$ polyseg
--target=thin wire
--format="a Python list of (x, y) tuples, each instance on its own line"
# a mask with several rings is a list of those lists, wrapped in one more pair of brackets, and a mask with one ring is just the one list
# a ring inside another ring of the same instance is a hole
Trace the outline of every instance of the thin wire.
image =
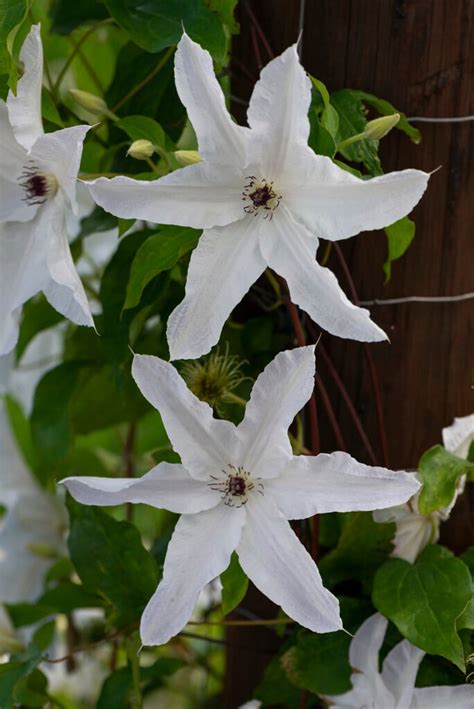
[(413, 117), (409, 117), (406, 119), (410, 122), (419, 122), (442, 123), (458, 123), (465, 122), (474, 121), (474, 115), (468, 115), (470, 116), (456, 117), (421, 117), (417, 116)]
[(302, 57), (303, 45), (303, 35), (305, 12), (306, 0), (300, 0), (299, 15), (298, 30), (297, 49), (300, 61)]
[(360, 301), (360, 305), (366, 306), (400, 304), (400, 303), (415, 302), (442, 303), (459, 302), (469, 300), (474, 298), (474, 292), (467, 293), (453, 296), (411, 296), (389, 299), (377, 299), (364, 301)]

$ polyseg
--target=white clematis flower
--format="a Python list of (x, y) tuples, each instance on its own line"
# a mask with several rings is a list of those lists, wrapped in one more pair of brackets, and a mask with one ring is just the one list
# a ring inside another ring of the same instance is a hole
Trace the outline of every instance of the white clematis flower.
[(69, 247), (65, 221), (67, 210), (76, 210), (76, 183), (82, 152), (82, 145), (89, 126), (75, 126), (44, 135), (41, 117), (41, 98), (43, 58), (39, 24), (32, 27), (23, 45), (20, 55), (25, 71), (18, 83), (16, 96), (10, 91), (6, 102), (0, 101), (0, 318), (0, 354), (8, 352), (15, 347), (18, 336), (18, 325), (22, 304), (42, 290), (52, 306), (66, 317), (79, 325), (94, 325), (85, 292), (75, 268)]
[(323, 587), (317, 567), (290, 527), (288, 521), (331, 511), (368, 510), (406, 500), (419, 486), (412, 476), (360, 464), (345, 453), (324, 454), (313, 457), (293, 456), (286, 429), (311, 395), (314, 385), (314, 346), (280, 353), (266, 368), (255, 383), (244, 419), (237, 427), (229, 421), (214, 419), (211, 407), (194, 396), (171, 364), (153, 356), (135, 355), (132, 373), (142, 393), (159, 411), (174, 448), (181, 455), (182, 464), (161, 463), (140, 479), (116, 479), (93, 477), (69, 477), (62, 482), (77, 501), (93, 505), (114, 505), (127, 502), (143, 503), (182, 514), (168, 547), (162, 582), (143, 613), (140, 636), (144, 645), (162, 644), (178, 633), (188, 621), (203, 587), (227, 568), (232, 552), (236, 550), (243, 570), (258, 588), (300, 624), (316, 632), (330, 632), (341, 628), (338, 600)]
[(471, 709), (474, 704), (474, 685), (443, 686), (419, 688), (414, 688), (419, 666), (425, 653), (406, 640), (399, 643), (389, 652), (384, 661), (382, 671), (379, 673), (379, 652), (382, 646), (388, 623), (387, 619), (377, 613), (365, 621), (360, 627), (351, 643), (349, 654), (350, 665), (355, 670), (351, 678), (353, 687), (349, 692), (339, 695), (326, 696), (325, 699), (330, 702), (331, 709), (448, 709)]
[(287, 280), (292, 299), (326, 330), (341, 337), (365, 341), (384, 340), (387, 335), (371, 321), (367, 310), (355, 306), (345, 297), (333, 273), (315, 261), (319, 238), (337, 240), (391, 224), (411, 211), (425, 191), (429, 175), (416, 169), (397, 172), (363, 181), (335, 165), (328, 157), (316, 155), (307, 144), (310, 128), (307, 115), (311, 99), (311, 83), (299, 61), (295, 45), (265, 67), (251, 97), (248, 113), (249, 128), (236, 125), (230, 117), (208, 53), (184, 34), (177, 48), (175, 64), (176, 87), (196, 133), (203, 162), (185, 167), (154, 182), (137, 181), (126, 177), (101, 178), (87, 185), (97, 203), (116, 216), (139, 218), (158, 223), (184, 225), (205, 230), (191, 258), (184, 301), (173, 311), (168, 324), (168, 341), (172, 359), (198, 358), (214, 345), (229, 314), (268, 265)]
[[(393, 540), (394, 548), (391, 553), (391, 557), (400, 558), (413, 563), (422, 551), (428, 544), (436, 542), (439, 538), (439, 530), (441, 522), (446, 521), (449, 517), (458, 497), (464, 490), (465, 475), (458, 482), (455, 494), (449, 505), (434, 511), (427, 515), (423, 515), (419, 512), (418, 503), (419, 493), (406, 503), (391, 509), (377, 510), (373, 513), (374, 520), (379, 523), (396, 522), (396, 533)], [(452, 425), (442, 430), (443, 444), (447, 451), (461, 458), (467, 458), (469, 447), (474, 439), (474, 414), (459, 418), (455, 418)]]

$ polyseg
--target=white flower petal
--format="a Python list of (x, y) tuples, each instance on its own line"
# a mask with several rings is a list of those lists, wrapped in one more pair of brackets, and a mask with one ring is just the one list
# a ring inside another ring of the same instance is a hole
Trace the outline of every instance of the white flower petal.
[(419, 490), (420, 484), (413, 475), (402, 472), (394, 472), (381, 467), (369, 466), (358, 462), (348, 454), (343, 452), (336, 452), (332, 454), (321, 454), (317, 456), (295, 456), (282, 475), (268, 483), (268, 489), (275, 498), (278, 506), (284, 516), (288, 519), (301, 519), (317, 514), (337, 511), (342, 512), (381, 509), (404, 502)]
[(171, 359), (182, 359), (197, 358), (208, 352), (218, 340), (225, 321), (238, 303), (264, 270), (266, 265), (260, 253), (256, 232), (258, 225), (251, 216), (223, 228), (216, 228), (204, 232), (192, 255), (188, 271), (185, 297), (173, 312), (168, 321), (167, 336)]
[(275, 217), (263, 225), (260, 242), (263, 255), (269, 266), (286, 279), (288, 284), (292, 301), (297, 304), (310, 315), (312, 319), (327, 331), (340, 337), (364, 341), (378, 341), (388, 339), (384, 332), (372, 321), (368, 310), (356, 306), (349, 301), (340, 287), (334, 274), (328, 269), (321, 266), (315, 259), (317, 240), (308, 232), (304, 226), (294, 221), (281, 204), (275, 212)]
[(360, 626), (351, 643), (349, 654), (349, 659), (351, 667), (362, 673), (369, 675), (374, 675), (379, 673), (379, 660), (378, 655), (383, 643), (384, 638), (388, 625), (388, 620), (378, 612), (371, 616)]
[(280, 56), (268, 63), (262, 71), (253, 91), (247, 115), (249, 124), (258, 134), (258, 141), (255, 146), (260, 152), (259, 160), (265, 173), (259, 176), (271, 180), (277, 180), (284, 172), (289, 163), (294, 161), (293, 153), (295, 145), (306, 145), (310, 128), (307, 115), (311, 99), (311, 82), (299, 61), (296, 46), (292, 45)]
[(245, 180), (243, 174), (240, 170), (226, 166), (215, 167), (203, 162), (182, 168), (154, 181), (142, 181), (120, 176), (112, 179), (100, 178), (92, 182), (87, 182), (87, 186), (96, 203), (112, 214), (124, 218), (136, 218), (162, 224), (173, 224), (198, 228), (208, 228), (229, 224), (245, 216), (242, 205), (242, 193)]
[(447, 686), (442, 686), (419, 688), (415, 688), (410, 709), (471, 709), (474, 705), (474, 684), (465, 684), (467, 685)]
[(391, 224), (410, 213), (421, 198), (427, 186), (429, 174), (418, 170), (409, 169), (365, 180), (360, 179), (334, 164), (329, 157), (316, 155), (309, 148), (298, 152), (299, 164), (295, 159), (295, 169), (300, 173), (294, 175), (287, 185), (280, 185), (286, 205), (296, 219), (302, 222), (321, 239), (336, 240), (351, 237), (363, 231), (382, 228)]
[(173, 366), (157, 357), (146, 355), (134, 355), (132, 374), (143, 395), (160, 413), (167, 432), (173, 446), (180, 456), (185, 467), (194, 478), (208, 480), (210, 475), (226, 467), (232, 460), (232, 451), (235, 444), (235, 426), (227, 421), (215, 419), (211, 407), (206, 403), (201, 401), (189, 390), (184, 381)]
[(49, 274), (46, 279), (42, 289), (50, 304), (59, 312), (74, 323), (93, 327), (94, 323), (85, 291), (78, 274), (71, 255), (66, 230), (64, 198), (59, 192), (55, 198), (44, 205), (41, 210), (49, 221), (48, 226), (49, 233), (48, 237), (47, 270)]
[[(66, 551), (63, 537), (67, 522), (67, 517), (65, 509), (58, 499), (40, 491), (22, 494), (9, 509), (0, 527), (0, 602), (14, 603), (34, 600), (42, 592), (44, 575), (55, 560), (54, 553), (61, 554)], [(35, 552), (35, 545), (47, 547), (51, 552), (51, 558)]]
[(425, 652), (412, 644), (405, 640), (396, 645), (388, 654), (383, 662), (382, 679), (388, 690), (393, 694), (396, 699), (398, 707), (412, 707), (412, 696), (418, 669)]
[(27, 205), (24, 200), (25, 195), (24, 188), (20, 186), (21, 174), (27, 161), (27, 154), (24, 148), (17, 143), (10, 124), (6, 103), (0, 100), (0, 222), (9, 221), (26, 221), (32, 219), (36, 213), (37, 207)]
[(17, 140), (26, 150), (30, 149), (37, 137), (43, 134), (43, 128), (41, 114), (41, 97), (43, 66), (43, 51), (40, 33), (40, 25), (33, 25), (23, 44), (20, 54), (20, 59), (24, 67), (24, 72), (17, 84), (17, 91), (15, 96), (11, 90), (7, 98), (7, 103), (11, 124)]
[(247, 405), (244, 418), (238, 427), (237, 434), (241, 443), (240, 464), (247, 470), (260, 477), (276, 477), (292, 458), (292, 451), (287, 431), (295, 416), (303, 407), (313, 392), (315, 367), (314, 346), (307, 346), (279, 353), (259, 376), (253, 387), (250, 400)]
[(400, 558), (413, 563), (423, 549), (430, 543), (435, 543), (439, 536), (440, 516), (432, 514), (424, 516), (416, 512), (409, 511), (405, 517), (396, 522), (396, 533), (393, 539), (394, 548), (390, 555), (396, 558)]
[(220, 495), (211, 489), (204, 483), (193, 479), (182, 465), (163, 462), (152, 469), (146, 474), (140, 478), (69, 477), (60, 482), (76, 500), (84, 504), (100, 506), (108, 506), (126, 503), (140, 503), (182, 514), (196, 513), (214, 507), (220, 503)]
[(179, 519), (167, 549), (162, 580), (142, 615), (140, 631), (142, 641), (145, 646), (164, 644), (184, 627), (190, 618), (200, 592), (206, 584), (215, 578), (227, 568), (232, 553), (238, 544), (245, 519), (245, 508), (229, 508), (222, 504), (210, 510), (194, 515), (184, 515)]
[(208, 52), (204, 50), (184, 33), (178, 45), (175, 60), (175, 80), (178, 94), (185, 107), (198, 139), (200, 153), (206, 159), (225, 164), (243, 164), (245, 160), (245, 140), (248, 129), (236, 125), (227, 111), (222, 90), (214, 74), (212, 60)]
[(90, 125), (79, 125), (59, 130), (40, 136), (35, 142), (29, 155), (30, 160), (39, 168), (47, 173), (52, 173), (56, 179), (66, 199), (68, 206), (77, 214), (76, 197), (77, 176), (79, 171), (84, 140), (87, 133), (90, 129)]
[(469, 448), (474, 439), (474, 413), (465, 417), (455, 418), (453, 423), (448, 427), (442, 429), (443, 445), (448, 451), (461, 458), (466, 458), (469, 452)]
[(22, 305), (31, 297), (42, 289), (45, 281), (46, 270), (45, 261), (46, 245), (44, 240), (48, 235), (49, 226), (48, 215), (43, 206), (31, 222), (10, 222), (0, 226), (0, 355), (7, 353), (14, 348), (18, 338), (19, 319)]
[(37, 486), (32, 477), (22, 457), (15, 440), (11, 428), (5, 401), (2, 396), (0, 399), (0, 459), (1, 463), (0, 470), (0, 503), (5, 506), (10, 506), (24, 492), (37, 490)]
[(316, 565), (287, 522), (266, 497), (250, 498), (246, 507), (247, 519), (237, 551), (242, 568), (258, 589), (262, 592), (302, 626), (319, 633), (338, 631), (342, 626), (337, 599), (324, 587)]

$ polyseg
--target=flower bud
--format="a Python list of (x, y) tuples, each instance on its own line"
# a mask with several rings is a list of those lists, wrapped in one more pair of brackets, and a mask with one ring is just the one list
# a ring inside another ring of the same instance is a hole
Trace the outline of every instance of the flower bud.
[(95, 115), (100, 116), (107, 116), (114, 119), (117, 117), (109, 110), (107, 105), (102, 98), (85, 91), (77, 89), (70, 89), (69, 92), (75, 101), (83, 108)]
[(191, 391), (200, 399), (207, 402), (217, 411), (222, 403), (235, 403), (239, 398), (234, 396), (232, 391), (248, 378), (243, 376), (242, 369), (244, 362), (239, 360), (236, 355), (229, 355), (228, 345), (223, 354), (220, 353), (219, 349), (195, 362), (185, 364), (181, 370), (183, 377)]
[(140, 160), (145, 160), (153, 155), (155, 148), (153, 144), (148, 140), (144, 139), (140, 139), (133, 142), (130, 146), (127, 152), (127, 155)]
[(376, 119), (369, 121), (366, 126), (364, 132), (364, 138), (374, 139), (379, 140), (385, 136), (398, 122), (400, 118), (400, 114), (396, 113), (394, 114), (380, 117)]
[(198, 151), (192, 150), (179, 150), (174, 152), (174, 156), (180, 165), (185, 166), (191, 165), (200, 162), (202, 159)]

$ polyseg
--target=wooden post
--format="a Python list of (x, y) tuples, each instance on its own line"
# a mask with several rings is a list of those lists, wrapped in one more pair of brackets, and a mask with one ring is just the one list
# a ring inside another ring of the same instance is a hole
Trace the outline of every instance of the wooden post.
[[(303, 65), (332, 91), (343, 88), (361, 89), (387, 99), (408, 116), (443, 118), (474, 115), (473, 75), (474, 0), (306, 0), (303, 23)], [(386, 239), (383, 232), (371, 232), (340, 243), (361, 301), (412, 296), (450, 296), (474, 291), (474, 254), (473, 219), (474, 169), (473, 164), (474, 122), (417, 123), (424, 140), (417, 146), (396, 130), (382, 142), (382, 160), (385, 171), (409, 168), (437, 171), (431, 178), (427, 192), (413, 213), (417, 234), (405, 257), (394, 264), (391, 282), (384, 287), (382, 265), (386, 256)], [(441, 440), (441, 430), (456, 417), (474, 412), (474, 300), (446, 303), (406, 303), (371, 307), (372, 317), (389, 335), (392, 343), (370, 345), (380, 385), (390, 461), (392, 468), (416, 468), (421, 453)], [(298, 0), (257, 0), (239, 3), (241, 34), (235, 41), (232, 94), (243, 101), (248, 100), (252, 78), (258, 76), (258, 64), (268, 62), (268, 54), (254, 23), (253, 14), (276, 55), (298, 38), (300, 7)], [(322, 340), (350, 394), (381, 463), (382, 458), (372, 386), (362, 344), (337, 339), (325, 334)], [(441, 533), (443, 542), (459, 553), (474, 539), (472, 484)], [(255, 672), (233, 651), (224, 706), (233, 707), (249, 697), (259, 678), (262, 663), (254, 663)], [(366, 452), (321, 356), (317, 365), (336, 410), (350, 453), (368, 463)], [(228, 639), (236, 645), (250, 642), (251, 631), (234, 629)], [(329, 264), (348, 294), (349, 289), (333, 249)], [(322, 450), (333, 450), (336, 446), (328, 427), (322, 426)], [(235, 113), (245, 122), (245, 105), (236, 102)]]

